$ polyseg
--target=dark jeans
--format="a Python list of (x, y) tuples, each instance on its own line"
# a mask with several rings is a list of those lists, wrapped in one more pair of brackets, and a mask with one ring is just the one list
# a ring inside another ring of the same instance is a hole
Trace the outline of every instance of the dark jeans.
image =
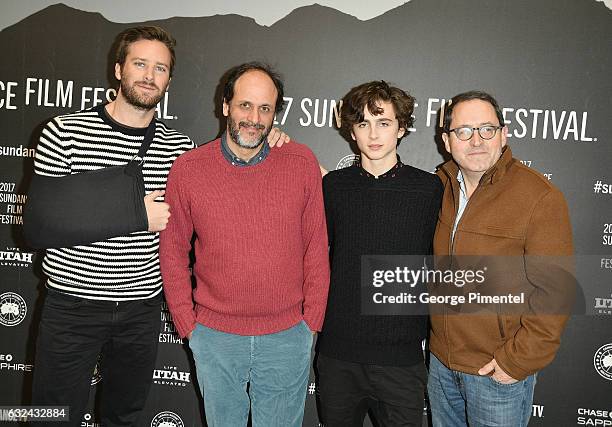
[(423, 362), (407, 367), (372, 365), (344, 361), (326, 357), (319, 354), (317, 360), (318, 377), (317, 388), (319, 395), (319, 405), (322, 421), (326, 427), (362, 427), (367, 411), (371, 410), (378, 424), (383, 427), (414, 426), (422, 426), (424, 407), (424, 392), (426, 384), (427, 372)]
[(46, 405), (69, 406), (70, 421), (60, 426), (79, 426), (88, 403), (92, 377), (99, 355), (101, 355), (102, 392), (101, 407), (102, 425), (106, 427), (135, 425), (145, 403), (150, 386), (156, 358), (160, 318), (161, 295), (145, 300), (118, 302), (89, 300), (49, 290), (44, 303), (37, 344), (33, 386), (32, 405)]

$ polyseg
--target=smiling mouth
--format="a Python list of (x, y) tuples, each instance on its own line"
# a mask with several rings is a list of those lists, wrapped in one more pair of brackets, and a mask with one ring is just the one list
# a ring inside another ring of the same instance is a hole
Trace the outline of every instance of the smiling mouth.
[(261, 132), (258, 128), (254, 127), (241, 127), (240, 131), (239, 129), (239, 134), (244, 135), (244, 134), (251, 135), (255, 135), (260, 133)]

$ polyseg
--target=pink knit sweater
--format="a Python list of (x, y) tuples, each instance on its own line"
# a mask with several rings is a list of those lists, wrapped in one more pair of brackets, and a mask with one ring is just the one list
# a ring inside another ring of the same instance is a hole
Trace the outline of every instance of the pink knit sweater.
[[(183, 337), (194, 329), (196, 322), (217, 330), (242, 335), (263, 335), (287, 329), (303, 319), (312, 330), (320, 330), (325, 312), (329, 283), (328, 247), (319, 167), (315, 156), (306, 146), (293, 142), (280, 148), (273, 148), (265, 160), (255, 166), (239, 167), (230, 164), (222, 155), (219, 139), (179, 156), (173, 165), (168, 178), (165, 199), (170, 205), (171, 216), (167, 228), (160, 234), (160, 261), (166, 299), (179, 335)], [(193, 270), (197, 287), (192, 291), (189, 255), (193, 233), (195, 233), (195, 262)]]

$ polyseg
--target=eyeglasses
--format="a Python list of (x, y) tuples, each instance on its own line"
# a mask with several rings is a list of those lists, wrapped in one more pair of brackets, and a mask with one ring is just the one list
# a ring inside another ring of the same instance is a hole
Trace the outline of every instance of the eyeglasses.
[(502, 126), (485, 125), (485, 126), (470, 128), (472, 127), (461, 127), (449, 130), (448, 132), (454, 132), (458, 139), (462, 141), (467, 141), (472, 138), (474, 131), (478, 131), (480, 137), (485, 140), (489, 140), (493, 138), (496, 134), (497, 130), (504, 128)]

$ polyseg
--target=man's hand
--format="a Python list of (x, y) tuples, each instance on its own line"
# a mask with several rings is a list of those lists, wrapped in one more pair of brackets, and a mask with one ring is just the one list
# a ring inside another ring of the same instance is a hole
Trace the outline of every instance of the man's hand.
[(270, 147), (278, 146), (280, 148), (284, 144), (290, 142), (290, 137), (278, 128), (274, 127), (268, 135), (267, 140)]
[(189, 341), (191, 341), (193, 333), (193, 330), (187, 334), (186, 337)]
[(149, 226), (148, 231), (153, 232), (163, 231), (166, 227), (170, 214), (169, 204), (162, 202), (156, 202), (155, 199), (165, 194), (165, 190), (155, 190), (144, 197), (144, 201), (147, 215), (148, 224)]
[(478, 372), (479, 375), (487, 375), (493, 371), (492, 378), (496, 381), (503, 384), (510, 384), (514, 383), (518, 381), (510, 376), (502, 370), (497, 363), (495, 359), (493, 359), (481, 368)]

